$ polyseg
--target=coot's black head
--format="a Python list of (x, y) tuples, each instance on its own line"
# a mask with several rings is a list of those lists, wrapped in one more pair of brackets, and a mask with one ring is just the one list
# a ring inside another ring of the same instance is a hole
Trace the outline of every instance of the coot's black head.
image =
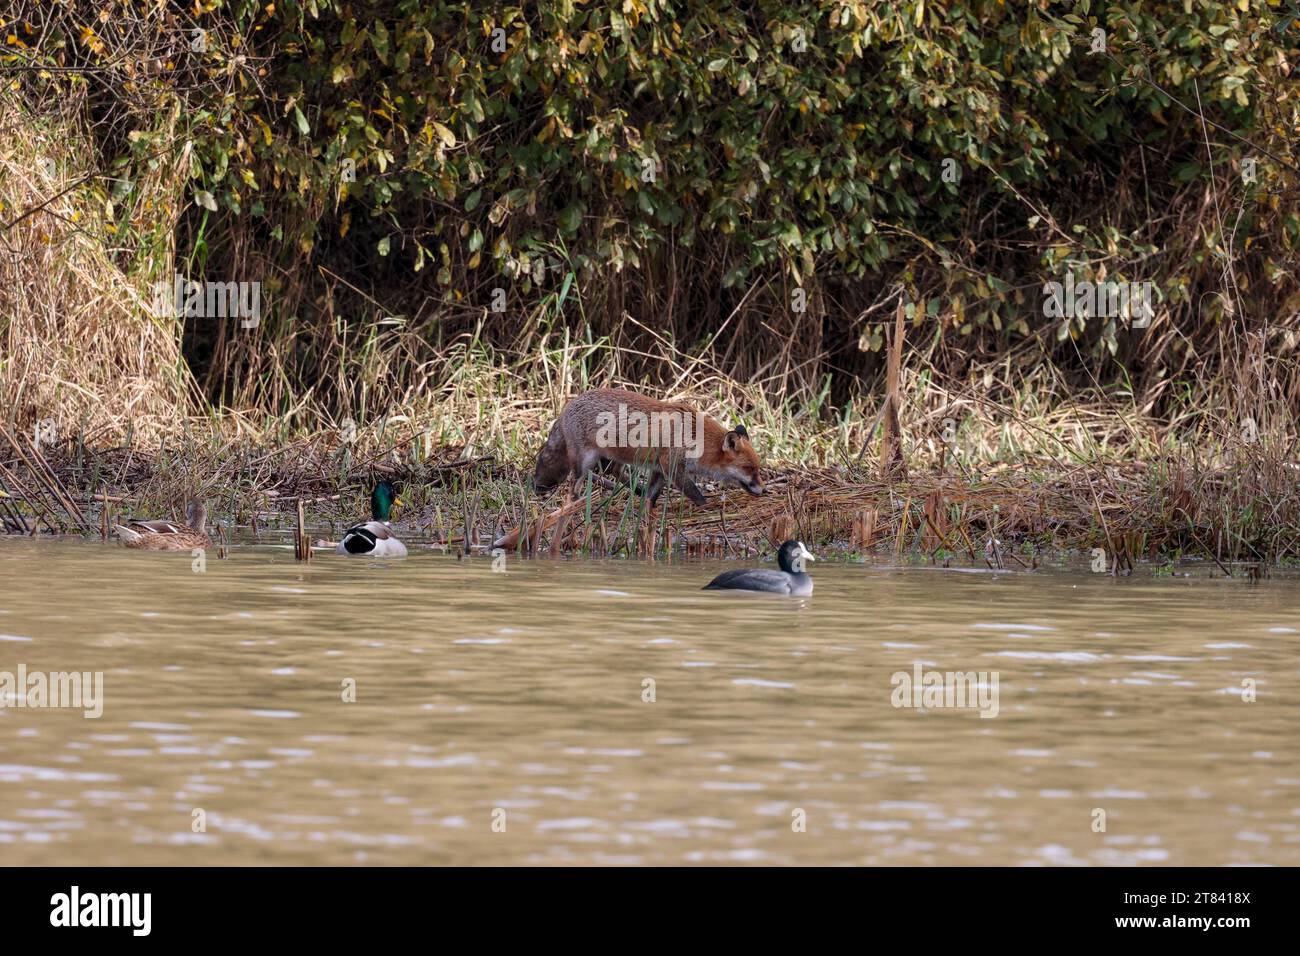
[(778, 552), (778, 562), (781, 570), (790, 573), (801, 573), (805, 571), (805, 562), (815, 561), (815, 557), (810, 553), (801, 541), (793, 540), (787, 540), (781, 546)]

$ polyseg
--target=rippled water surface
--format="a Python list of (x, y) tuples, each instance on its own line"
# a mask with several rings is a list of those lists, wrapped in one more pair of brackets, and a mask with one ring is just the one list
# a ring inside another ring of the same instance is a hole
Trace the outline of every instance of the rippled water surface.
[[(132, 554), (112, 545), (0, 539), (0, 672), (103, 671), (104, 714), (21, 707), (22, 692), (0, 699), (0, 857), (6, 864), (475, 864), (654, 863), (901, 864), (1300, 864), (1300, 583), (1143, 577), (1115, 580), (1083, 570), (996, 574), (827, 562), (815, 565), (816, 594), (804, 600), (699, 591), (722, 564), (507, 560), (506, 571), (424, 550), (390, 563), (321, 556), (304, 568), (284, 548), (243, 546), (196, 574), (189, 555)], [(984, 719), (978, 709), (893, 707), (893, 674), (975, 670), (998, 680), (998, 716)], [(1243, 681), (1255, 682), (1257, 700), (1243, 701)]]

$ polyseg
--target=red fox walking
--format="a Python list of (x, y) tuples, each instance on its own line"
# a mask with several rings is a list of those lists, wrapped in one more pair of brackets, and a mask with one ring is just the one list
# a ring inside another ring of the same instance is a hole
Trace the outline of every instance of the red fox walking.
[(543, 497), (572, 474), (581, 480), (603, 462), (647, 468), (654, 474), (643, 492), (654, 506), (668, 479), (697, 505), (706, 501), (691, 476), (737, 484), (753, 495), (764, 494), (758, 457), (742, 424), (730, 431), (686, 404), (661, 402), (623, 389), (595, 389), (575, 397), (565, 407), (538, 456), (534, 474), (534, 489)]

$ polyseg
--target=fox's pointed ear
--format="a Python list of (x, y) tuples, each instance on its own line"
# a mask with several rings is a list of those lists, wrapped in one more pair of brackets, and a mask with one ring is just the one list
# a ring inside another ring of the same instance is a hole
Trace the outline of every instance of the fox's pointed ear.
[(731, 452), (735, 450), (737, 437), (737, 433), (733, 431), (726, 433), (723, 440), (723, 446), (724, 450)]
[(741, 436), (748, 438), (748, 434), (744, 425), (742, 424), (737, 424), (734, 429), (735, 434)]

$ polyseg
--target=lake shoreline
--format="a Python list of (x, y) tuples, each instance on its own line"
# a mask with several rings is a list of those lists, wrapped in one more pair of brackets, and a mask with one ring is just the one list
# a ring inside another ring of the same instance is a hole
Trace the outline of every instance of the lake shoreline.
[(727, 558), (762, 556), (786, 538), (801, 538), (817, 549), (842, 555), (891, 554), (903, 561), (1031, 571), (1039, 562), (1081, 552), (1107, 573), (1126, 574), (1139, 562), (1171, 568), (1187, 557), (1213, 563), (1224, 576), (1263, 575), (1300, 560), (1300, 473), (1261, 458), (1255, 467), (1170, 467), (1169, 461), (1100, 462), (1069, 467), (1010, 465), (953, 473), (951, 468), (884, 476), (870, 460), (822, 468), (765, 468), (766, 495), (752, 496), (739, 489), (705, 484), (706, 504), (698, 508), (671, 490), (655, 509), (609, 477), (597, 476), (575, 492), (567, 487), (541, 500), (531, 493), (529, 456), (504, 456), (462, 445), (421, 448), (409, 438), (359, 446), (318, 437), (269, 447), (242, 443), (191, 442), (189, 448), (149, 453), (129, 446), (96, 450), (76, 441), (42, 446), (16, 438), (1, 473), (0, 520), (9, 534), (70, 534), (107, 539), (114, 522), (124, 516), (178, 519), (189, 496), (204, 496), (217, 527), (250, 535), (296, 526), (299, 502), (311, 540), (334, 540), (345, 526), (367, 518), (369, 487), (380, 477), (396, 482), (405, 505), (394, 515), (398, 531), (441, 547), (472, 553), (502, 552), (657, 558), (674, 555)]

